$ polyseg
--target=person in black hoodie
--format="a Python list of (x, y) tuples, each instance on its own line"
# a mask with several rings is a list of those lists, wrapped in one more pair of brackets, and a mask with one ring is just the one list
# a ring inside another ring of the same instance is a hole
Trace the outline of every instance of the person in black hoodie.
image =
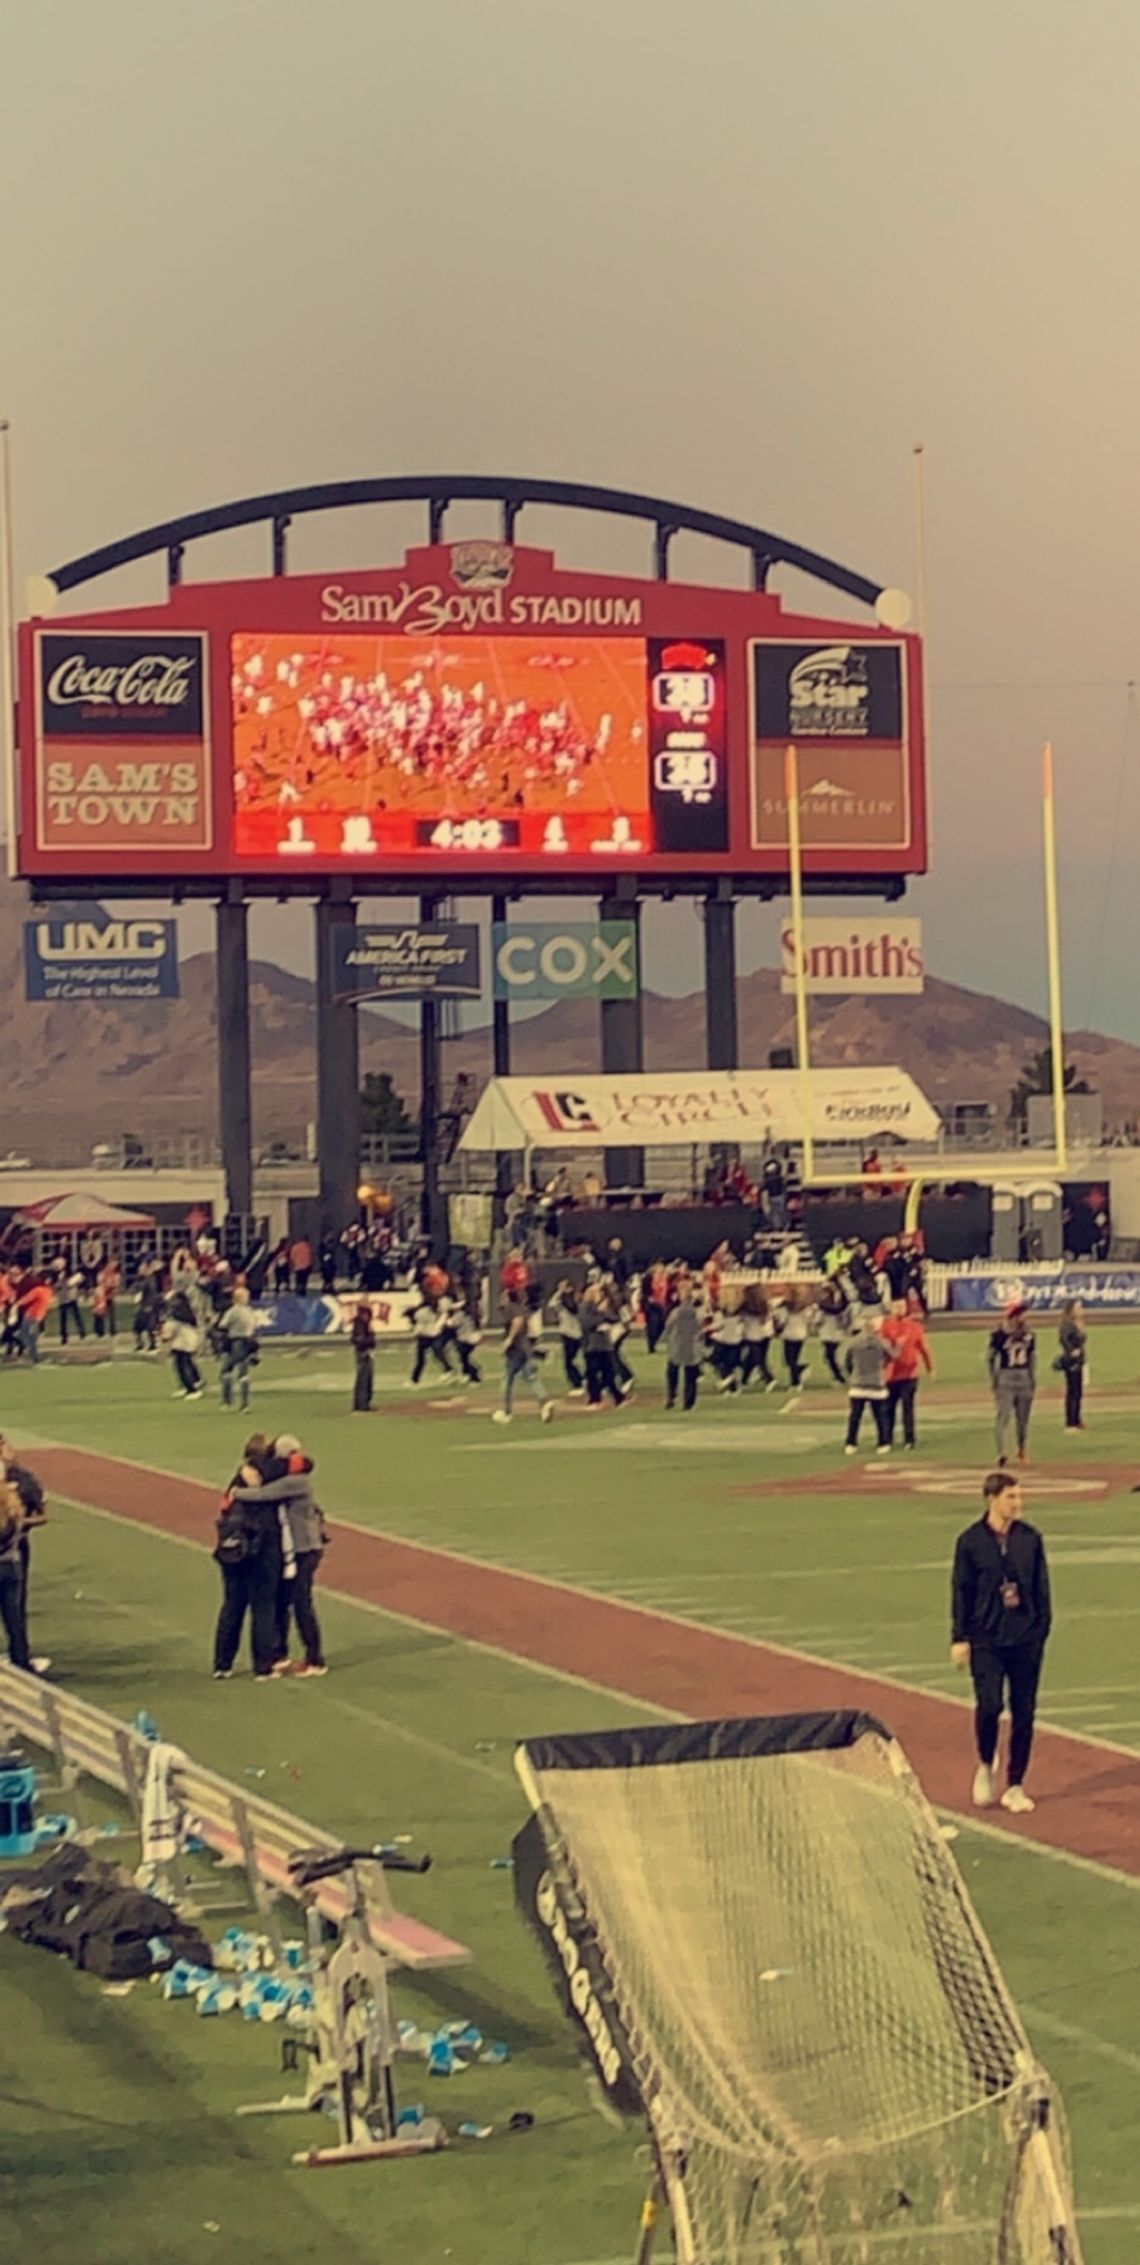
[(984, 1515), (957, 1537), (952, 1580), (952, 1662), (959, 1667), (969, 1666), (975, 1689), (975, 1729), (978, 1758), (972, 1796), (975, 1807), (991, 1806), (995, 1797), (994, 1765), (1003, 1698), (1008, 1687), (1011, 1724), (1007, 1786), (1000, 1805), (1016, 1815), (1030, 1814), (1035, 1805), (1023, 1788), (1032, 1746), (1036, 1702), (1045, 1646), (1052, 1626), (1050, 1586), (1044, 1543), (1036, 1529), (1021, 1519), (1022, 1489), (1012, 1474), (1000, 1470), (987, 1476), (983, 1486)]
[[(223, 1594), (214, 1637), (213, 1674), (217, 1681), (231, 1678), (247, 1613), (253, 1621), (251, 1640), (253, 1672), (259, 1673), (257, 1625), (253, 1617), (257, 1558), (262, 1537), (261, 1527), (233, 1497), (236, 1486), (261, 1480), (272, 1461), (272, 1443), (266, 1434), (256, 1432), (245, 1441), (242, 1462), (220, 1504), (213, 1555), (222, 1575)], [(276, 1652), (271, 1648), (267, 1673), (271, 1672)]]

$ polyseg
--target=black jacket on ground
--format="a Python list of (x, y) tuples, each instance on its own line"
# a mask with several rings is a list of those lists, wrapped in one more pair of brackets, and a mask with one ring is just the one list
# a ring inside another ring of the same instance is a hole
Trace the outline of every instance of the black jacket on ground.
[[(1004, 1537), (1000, 1537), (983, 1517), (958, 1536), (952, 1574), (952, 1641), (992, 1648), (1042, 1647), (1049, 1636), (1052, 1616), (1048, 1569), (1042, 1537), (1034, 1527), (1018, 1519)], [(1003, 1601), (1003, 1591), (1009, 1583), (1016, 1588), (1018, 1602), (1012, 1608)]]

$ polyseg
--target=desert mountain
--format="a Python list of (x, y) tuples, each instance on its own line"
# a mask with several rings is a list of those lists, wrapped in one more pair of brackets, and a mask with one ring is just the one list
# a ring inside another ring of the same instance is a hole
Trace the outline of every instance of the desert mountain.
[[(0, 1054), (5, 1066), (0, 1152), (12, 1149), (80, 1162), (94, 1141), (133, 1131), (148, 1140), (183, 1131), (213, 1136), (216, 1126), (214, 962), (203, 953), (182, 963), (182, 997), (176, 1002), (35, 1005), (24, 1000), (21, 926), (29, 911), (23, 887), (3, 881), (0, 885)], [(1047, 1043), (1046, 1024), (1027, 1010), (930, 978), (924, 996), (877, 1000), (865, 997), (825, 998), (812, 1002), (813, 1054), (822, 1065), (899, 1062), (939, 1107), (958, 1101), (1005, 1102), (1023, 1064)], [(299, 1139), (315, 1110), (313, 992), (309, 982), (263, 961), (252, 965), (255, 1139)], [(515, 1070), (563, 1076), (598, 1066), (598, 1009), (590, 1002), (565, 1002), (514, 1026)], [(1071, 1032), (1066, 1054), (1104, 1099), (1108, 1124), (1140, 1115), (1140, 1048), (1093, 1032)], [(703, 995), (670, 998), (648, 992), (644, 1004), (646, 1068), (664, 1072), (704, 1067)], [(765, 1065), (769, 1048), (793, 1042), (793, 1002), (781, 996), (777, 973), (765, 969), (740, 979), (741, 1065)], [(389, 1070), (398, 1089), (414, 1106), (418, 1085), (418, 1042), (415, 1032), (370, 1009), (361, 1016), (362, 1069)], [(447, 1045), (445, 1078), (464, 1068), (483, 1078), (490, 1072), (490, 1032), (476, 1030)]]

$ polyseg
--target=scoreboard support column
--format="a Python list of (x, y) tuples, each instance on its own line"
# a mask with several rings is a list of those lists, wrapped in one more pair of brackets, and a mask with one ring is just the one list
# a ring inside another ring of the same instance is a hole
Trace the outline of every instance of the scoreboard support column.
[(719, 884), (704, 901), (704, 964), (707, 1067), (711, 1070), (736, 1070), (739, 1066), (735, 904), (730, 884)]
[[(511, 1033), (509, 1000), (495, 997), (493, 991), (492, 1018), (493, 1073), (496, 1078), (511, 1075)], [(496, 1194), (501, 1204), (511, 1192), (513, 1183), (512, 1158), (507, 1154), (500, 1154), (496, 1166)], [(507, 923), (509, 908), (507, 897), (494, 896), (491, 904), (492, 934)], [(502, 1223), (497, 1216), (496, 1224)]]
[[(599, 900), (600, 921), (628, 921), (634, 925), (637, 951), (638, 987), (633, 999), (600, 1001), (601, 1067), (605, 1074), (629, 1075), (643, 1070), (643, 1021), (641, 965), (640, 906), (634, 885)], [(645, 1183), (645, 1160), (643, 1148), (605, 1149), (604, 1173), (606, 1188), (626, 1187), (641, 1188)]]
[(248, 1221), (253, 1209), (252, 1167), (251, 1059), (248, 955), (248, 909), (239, 883), (232, 883), (226, 897), (216, 903), (216, 1002), (218, 1035), (219, 1127), (228, 1214)]
[[(436, 998), (425, 994), (420, 1003), (420, 1042), (421, 1140), (423, 1163), (422, 1231), (429, 1241), (433, 1258), (443, 1259), (448, 1243), (446, 1199), (440, 1185), (440, 1123), (442, 1063), (441, 1058), (440, 1005)], [(431, 927), (439, 915), (439, 903), (434, 897), (424, 896), (420, 904), (420, 918), (424, 925)]]
[(338, 893), (318, 900), (315, 907), (317, 987), (317, 1128), (320, 1228), (339, 1234), (358, 1213), (359, 1159), (359, 1033), (356, 1006), (336, 1000), (335, 947), (337, 932), (355, 925), (356, 907), (351, 897)]

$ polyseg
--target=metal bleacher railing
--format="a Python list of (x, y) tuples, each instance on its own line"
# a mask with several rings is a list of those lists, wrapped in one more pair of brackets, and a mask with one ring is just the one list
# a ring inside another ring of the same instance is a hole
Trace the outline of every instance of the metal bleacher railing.
[[(79, 1806), (83, 1779), (90, 1779), (126, 1799), (139, 1832), (151, 1742), (140, 1731), (33, 1675), (6, 1665), (0, 1668), (0, 1730), (9, 1742), (19, 1741), (50, 1755), (62, 1794)], [(296, 1897), (288, 1860), (297, 1850), (337, 1852), (341, 1843), (257, 1794), (250, 1793), (185, 1757), (171, 1772), (170, 1787), (189, 1826), (224, 1867), (245, 1873), (250, 1893), (270, 1936), (279, 1940), (274, 1908), (279, 1897)], [(382, 1867), (368, 1866), (368, 1923), (373, 1944), (392, 1963), (419, 1972), (467, 1964), (471, 1954), (465, 1947), (395, 1908)], [(339, 1926), (347, 1916), (349, 1891), (343, 1878), (332, 1877), (315, 1891), (318, 1909)]]

